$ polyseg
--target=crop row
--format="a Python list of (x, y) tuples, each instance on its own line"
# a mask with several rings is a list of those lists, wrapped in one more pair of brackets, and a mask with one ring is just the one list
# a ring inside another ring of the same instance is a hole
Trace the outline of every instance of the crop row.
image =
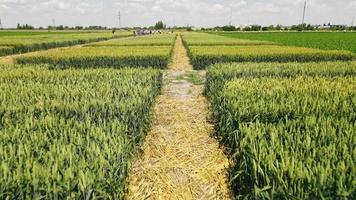
[(258, 78), (262, 77), (279, 78), (295, 78), (299, 76), (306, 76), (315, 77), (319, 76), (328, 77), (336, 77), (334, 76), (345, 77), (356, 76), (356, 62), (325, 62), (317, 63), (311, 62), (313, 63), (232, 63), (228, 64), (220, 63), (210, 66), (207, 71), (207, 75), (205, 88), (205, 92), (209, 98), (214, 98), (219, 96), (219, 92), (223, 89), (225, 83), (234, 79), (245, 78)]
[(0, 56), (2, 56), (20, 53), (24, 53), (33, 51), (44, 50), (53, 48), (70, 46), (105, 40), (121, 37), (126, 37), (131, 35), (131, 33), (125, 32), (121, 32), (115, 35), (114, 36), (108, 33), (83, 33), (73, 34), (45, 35), (23, 36), (7, 36), (1, 37), (0, 46)]
[[(98, 34), (112, 35), (112, 32), (108, 30), (44, 30), (46, 29), (40, 30), (9, 30), (3, 29), (0, 33), (0, 37), (4, 38), (5, 37), (22, 37), (20, 38), (36, 36), (43, 38), (57, 36), (72, 35), (74, 34), (78, 36), (79, 32), (83, 37), (86, 34)], [(118, 34), (128, 33), (132, 34), (131, 32), (127, 31), (119, 31), (114, 34), (120, 33)]]
[(330, 61), (347, 61), (352, 60), (353, 56), (352, 52), (342, 51), (329, 51), (314, 49), (299, 47), (294, 47), (270, 45), (262, 45), (258, 46), (209, 46), (204, 47), (190, 46), (188, 48), (188, 53), (192, 63), (195, 69), (203, 69), (212, 64), (218, 63), (237, 62), (307, 62)]
[(219, 46), (223, 45), (230, 46), (241, 46), (262, 45), (270, 45), (277, 44), (272, 42), (266, 41), (257, 41), (227, 37), (212, 34), (202, 33), (184, 33), (183, 37), (183, 41), (186, 46)]
[(2, 71), (0, 75), (0, 125), (0, 199), (121, 199), (124, 195), (130, 158), (150, 126), (151, 111), (155, 97), (160, 91), (162, 79), (162, 74), (158, 70), (148, 69), (102, 69), (64, 70), (56, 71), (48, 70), (43, 66), (26, 66), (25, 68), (9, 67), (1, 67)]
[(21, 56), (16, 59), (16, 63), (21, 64), (49, 64), (58, 68), (71, 68), (106, 67), (114, 67), (118, 68), (127, 66), (132, 67), (148, 67), (165, 68), (171, 59), (172, 50), (172, 46), (151, 46), (147, 47), (139, 46), (132, 46), (130, 47), (86, 47), (78, 48), (58, 49), (27, 56)]
[(291, 63), (285, 64), (277, 63), (221, 64), (210, 67), (207, 74), (206, 93), (210, 101), (216, 122), (216, 134), (225, 147), (235, 164), (231, 171), (231, 180), (236, 199), (324, 199), (339, 198), (354, 199), (356, 195), (356, 188), (354, 183), (356, 171), (355, 143), (356, 97), (356, 63), (343, 63), (311, 63), (303, 64)]
[(107, 46), (105, 47), (115, 46), (113, 47), (120, 46), (173, 46), (177, 35), (175, 34), (161, 34), (159, 35), (151, 35), (145, 36), (131, 37), (123, 39), (117, 39), (106, 41), (85, 45), (85, 46), (94, 47), (100, 47)]
[(331, 61), (349, 61), (353, 59), (353, 53), (346, 51), (330, 51), (300, 47), (281, 46), (276, 43), (272, 43), (268, 41), (262, 41), (246, 40), (235, 38), (203, 33), (188, 33), (183, 35), (183, 41), (186, 48), (192, 64), (195, 69), (204, 69), (208, 66), (217, 63), (246, 62), (308, 62)]
[(252, 33), (230, 32), (232, 33), (224, 32), (220, 32), (218, 33), (211, 33), (222, 36), (226, 36), (235, 39), (249, 40), (254, 41), (254, 40), (261, 41), (259, 40), (266, 41), (275, 42), (280, 44), (292, 46), (298, 46), (312, 48), (318, 48), (328, 50), (347, 50), (356, 53), (356, 32), (274, 32), (256, 33), (250, 34)]

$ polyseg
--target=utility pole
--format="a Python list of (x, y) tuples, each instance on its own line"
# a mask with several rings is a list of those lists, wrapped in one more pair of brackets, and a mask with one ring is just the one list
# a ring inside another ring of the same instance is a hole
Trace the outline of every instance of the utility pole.
[(231, 8), (230, 11), (230, 15), (229, 26), (232, 26), (232, 18), (233, 12)]
[(54, 29), (56, 26), (55, 19), (53, 17), (52, 21), (52, 25)]
[(0, 29), (4, 29), (3, 28), (2, 22), (0, 17)]
[[(355, 26), (354, 25), (354, 19), (355, 17), (352, 18), (351, 27)], [(1, 24), (1, 19), (0, 21), (0, 26)]]
[(302, 21), (302, 26), (304, 26), (305, 20), (306, 9), (307, 5), (307, 1), (305, 1), (304, 4), (303, 14)]
[(119, 24), (119, 28), (121, 28), (121, 11), (118, 12)]

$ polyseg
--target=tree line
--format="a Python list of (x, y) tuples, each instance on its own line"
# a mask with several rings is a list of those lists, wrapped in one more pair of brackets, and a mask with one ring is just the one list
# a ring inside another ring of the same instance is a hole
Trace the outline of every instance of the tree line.
[[(288, 26), (278, 25), (263, 26), (259, 25), (250, 25), (239, 27), (234, 26), (230, 25), (223, 26), (219, 26), (212, 28), (201, 28), (201, 30), (206, 31), (310, 31), (323, 29), (326, 26), (328, 30), (337, 31), (346, 31), (344, 30), (356, 31), (356, 26), (345, 26), (339, 25), (339, 26), (327, 24), (320, 26), (316, 26), (309, 24), (299, 24), (297, 25)], [(39, 27), (40, 30), (44, 29), (51, 30), (109, 30), (113, 29), (103, 26), (90, 26), (86, 27), (82, 26), (77, 26), (73, 27), (60, 25), (58, 26), (49, 26), (45, 28), (43, 27)], [(158, 21), (155, 25), (147, 27), (126, 27), (121, 29), (148, 29), (152, 30), (173, 29), (184, 29), (190, 31), (193, 29), (189, 26), (178, 27), (174, 26), (175, 27), (169, 27), (162, 21)], [(36, 29), (34, 26), (27, 24), (17, 24), (17, 29), (22, 30), (31, 30)], [(114, 28), (115, 30), (118, 28)]]
[(340, 25), (336, 25), (334, 26), (329, 24), (325, 24), (321, 26), (314, 26), (310, 24), (300, 24), (296, 25), (289, 26), (275, 25), (266, 26), (256, 25), (250, 25), (242, 27), (238, 27), (230, 25), (223, 26), (219, 27), (219, 26), (212, 28), (202, 28), (202, 30), (211, 31), (308, 31), (319, 30), (323, 28), (323, 27), (327, 27), (328, 30), (337, 31), (352, 30), (356, 30), (356, 26), (348, 26), (350, 27)]

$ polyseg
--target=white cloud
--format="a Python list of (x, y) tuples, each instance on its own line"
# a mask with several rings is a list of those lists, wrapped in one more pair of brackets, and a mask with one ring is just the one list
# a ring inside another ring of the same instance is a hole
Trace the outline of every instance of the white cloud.
[[(214, 26), (227, 24), (230, 20), (230, 13), (233, 12), (232, 21), (234, 24), (257, 23), (266, 25), (271, 24), (291, 24), (300, 23), (304, 0), (205, 0), (0, 0), (0, 16), (5, 26), (14, 26), (18, 23), (28, 23), (37, 26), (45, 26), (52, 23), (52, 17), (59, 24), (74, 26), (75, 25), (93, 25), (116, 26), (118, 23), (117, 14), (120, 9), (122, 16), (122, 24), (126, 26), (146, 26), (154, 24), (158, 20), (163, 20), (170, 25), (184, 25), (189, 24), (199, 26)], [(356, 4), (356, 0), (308, 0), (308, 5), (306, 17), (307, 22), (315, 24), (328, 22), (346, 24), (351, 23), (351, 19), (355, 15)]]

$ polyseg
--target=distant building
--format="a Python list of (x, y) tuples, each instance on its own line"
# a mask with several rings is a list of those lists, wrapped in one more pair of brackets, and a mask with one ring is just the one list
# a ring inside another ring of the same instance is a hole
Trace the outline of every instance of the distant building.
[(198, 31), (202, 29), (203, 28), (199, 27), (192, 26), (191, 29), (195, 31)]
[(320, 30), (327, 30), (331, 29), (331, 26), (329, 25), (324, 25), (326, 24), (322, 25), (316, 25), (316, 28)]
[(241, 28), (239, 29), (242, 30), (248, 28), (252, 28), (252, 25), (246, 24), (242, 25), (241, 25), (237, 28)]
[(315, 29), (316, 28), (320, 30), (345, 30), (347, 27), (347, 25), (333, 25), (330, 23), (326, 24), (320, 25), (315, 25)]
[(282, 24), (281, 29), (284, 30), (290, 30), (292, 26), (283, 26)]

